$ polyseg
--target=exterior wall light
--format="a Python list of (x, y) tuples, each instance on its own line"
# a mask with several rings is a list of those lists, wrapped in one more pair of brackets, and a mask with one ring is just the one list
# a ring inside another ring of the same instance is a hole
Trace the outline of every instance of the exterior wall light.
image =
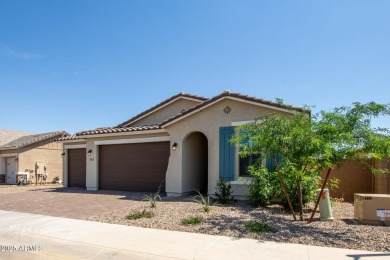
[(91, 156), (92, 152), (92, 149), (88, 150), (88, 156)]
[(174, 150), (175, 151), (177, 147), (177, 143), (175, 141), (172, 146), (172, 150)]
[(65, 152), (63, 152), (62, 154), (61, 152), (61, 157), (64, 158), (65, 156)]

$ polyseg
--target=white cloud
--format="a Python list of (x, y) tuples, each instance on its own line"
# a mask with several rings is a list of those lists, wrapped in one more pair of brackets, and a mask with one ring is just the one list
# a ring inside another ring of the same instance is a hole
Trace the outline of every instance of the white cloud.
[(16, 52), (6, 45), (2, 44), (0, 44), (1, 50), (1, 52), (3, 55), (15, 57), (21, 59), (40, 59), (45, 57), (44, 55), (36, 53), (20, 52)]

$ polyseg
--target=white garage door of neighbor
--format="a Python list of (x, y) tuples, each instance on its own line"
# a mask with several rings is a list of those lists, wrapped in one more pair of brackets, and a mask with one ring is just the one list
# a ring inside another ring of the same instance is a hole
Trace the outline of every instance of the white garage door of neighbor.
[(16, 176), (17, 172), (16, 167), (16, 163), (15, 158), (7, 158), (6, 161), (7, 174), (6, 178), (6, 183), (11, 184), (16, 184)]

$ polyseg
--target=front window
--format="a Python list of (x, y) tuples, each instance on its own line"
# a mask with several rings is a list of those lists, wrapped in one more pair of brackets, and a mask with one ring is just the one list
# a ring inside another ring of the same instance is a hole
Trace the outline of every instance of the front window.
[[(250, 174), (248, 170), (248, 167), (254, 164), (258, 161), (261, 156), (261, 154), (259, 153), (253, 153), (249, 155), (244, 157), (239, 156), (239, 176), (242, 177), (246, 177), (250, 176)], [(247, 146), (251, 147), (253, 143), (247, 140), (243, 140), (245, 141), (240, 142), (239, 148), (240, 146), (240, 152), (242, 151), (243, 147), (243, 146)], [(241, 130), (240, 134), (245, 133), (245, 130)]]
[(251, 154), (248, 156), (239, 158), (239, 176), (242, 177), (246, 177), (250, 176), (248, 169), (249, 166), (255, 164), (261, 156), (260, 154), (254, 153), (255, 154)]

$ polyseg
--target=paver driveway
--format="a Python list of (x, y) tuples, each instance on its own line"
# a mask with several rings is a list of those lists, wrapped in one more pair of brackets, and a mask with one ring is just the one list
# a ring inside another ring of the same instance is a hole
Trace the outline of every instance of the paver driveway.
[(63, 188), (58, 186), (54, 187), (37, 187), (35, 190), (33, 185), (27, 188), (14, 186), (15, 187), (0, 187), (0, 210), (22, 212), (79, 219), (105, 212), (129, 206), (132, 201), (140, 201), (145, 193), (113, 191), (87, 191), (81, 188)]

